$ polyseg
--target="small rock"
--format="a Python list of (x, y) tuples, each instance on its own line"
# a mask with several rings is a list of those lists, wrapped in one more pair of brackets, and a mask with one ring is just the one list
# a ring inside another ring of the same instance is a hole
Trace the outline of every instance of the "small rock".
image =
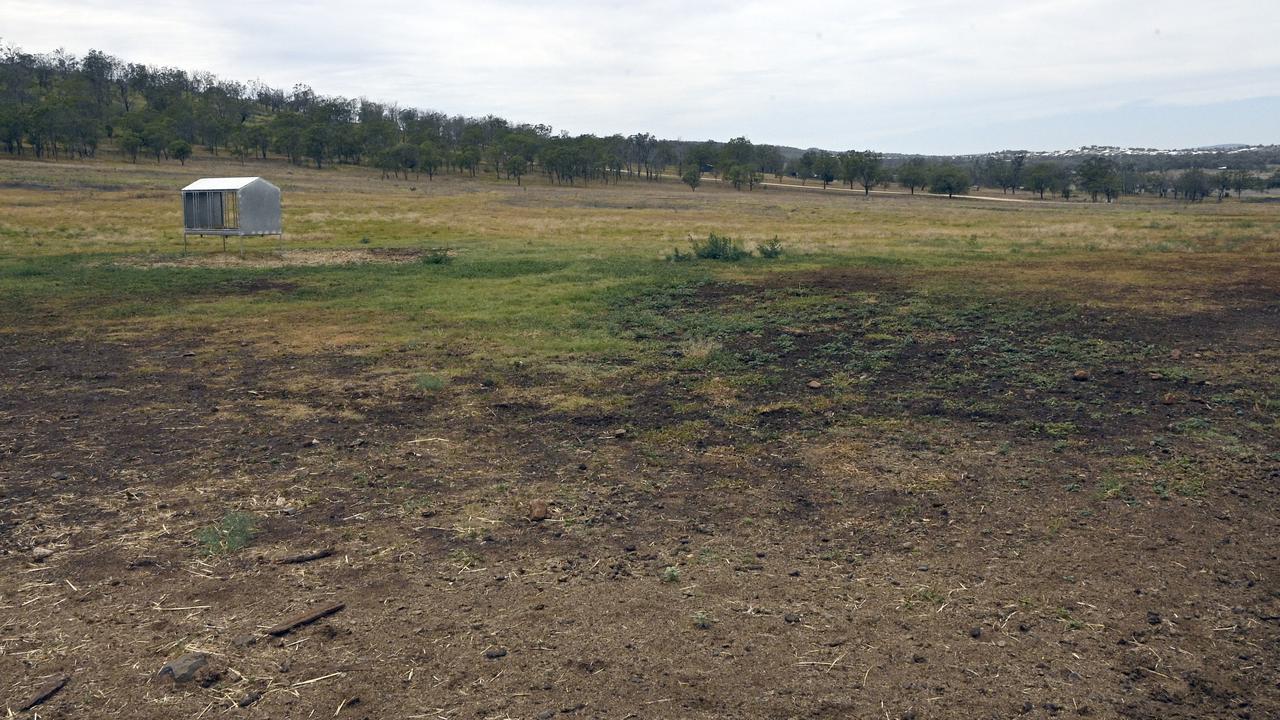
[(972, 627), (969, 632), (970, 637), (976, 639), (981, 637), (982, 633), (982, 629), (979, 627)]
[(316, 438), (313, 438), (305, 440), (300, 444), (304, 447), (314, 447), (319, 445), (320, 441)]
[(1088, 381), (1090, 378), (1090, 373), (1086, 370), (1082, 369), (1078, 369), (1073, 373), (1072, 378), (1075, 381)]
[(182, 683), (187, 682), (195, 678), (200, 670), (206, 667), (208, 663), (208, 656), (203, 653), (188, 653), (165, 664), (157, 674), (156, 679), (161, 681), (167, 677), (175, 683)]
[(1179, 349), (1173, 349), (1170, 353), (1170, 358), (1173, 360), (1179, 360), (1182, 356), (1182, 351)]
[(784, 621), (789, 624), (793, 624), (801, 622), (801, 616), (796, 613), (785, 613), (784, 616)]
[(912, 658), (912, 662), (916, 664), (923, 664), (927, 662), (927, 660), (924, 656), (919, 654), (915, 654)]
[(1170, 392), (1163, 395), (1161, 402), (1165, 405), (1173, 405), (1178, 402), (1178, 398), (1176, 394)]
[(920, 572), (928, 572), (929, 570), (929, 566), (927, 565), (922, 565), (924, 564), (917, 566), (917, 570)]
[(1162, 622), (1162, 617), (1158, 613), (1152, 612), (1147, 612), (1147, 622), (1152, 625), (1160, 625)]
[(62, 481), (67, 480), (69, 476), (66, 472), (58, 470), (51, 473), (51, 478), (58, 481)]
[(823, 387), (822, 383), (816, 379), (808, 382), (807, 387), (811, 389), (819, 389)]
[(37, 546), (32, 549), (31, 554), (32, 560), (36, 562), (41, 562), (55, 554), (53, 550), (49, 548), (41, 546)]
[(547, 501), (542, 499), (535, 499), (530, 502), (527, 515), (529, 520), (533, 522), (540, 522), (547, 519), (550, 515)]
[(555, 709), (549, 709), (543, 711), (537, 715), (538, 720), (549, 720), (554, 717), (559, 712)]
[(488, 659), (496, 659), (504, 657), (508, 654), (507, 650), (503, 648), (490, 648), (484, 651), (484, 656)]
[(245, 648), (256, 644), (257, 640), (257, 636), (250, 634), (245, 634), (237, 637), (232, 640), (233, 647), (241, 648)]
[(237, 706), (243, 708), (252, 704), (262, 697), (263, 693), (257, 690), (250, 690), (237, 701)]
[(366, 444), (367, 440), (363, 438), (357, 438), (349, 443), (348, 446), (350, 448), (357, 448)]

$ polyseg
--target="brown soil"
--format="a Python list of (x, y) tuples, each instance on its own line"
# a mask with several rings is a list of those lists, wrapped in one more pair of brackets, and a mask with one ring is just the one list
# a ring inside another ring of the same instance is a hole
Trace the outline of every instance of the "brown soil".
[[(772, 386), (725, 401), (735, 409), (719, 413), (694, 396), (715, 382), (695, 373), (656, 380), (637, 369), (629, 408), (565, 412), (538, 399), (565, 382), (550, 373), (511, 371), (431, 392), (417, 390), (395, 361), (340, 353), (299, 355), (216, 336), (112, 340), (0, 334), (0, 573), (0, 695), (14, 708), (51, 678), (67, 672), (68, 684), (37, 708), (41, 717), (331, 717), (348, 718), (999, 717), (1259, 718), (1280, 716), (1280, 586), (1277, 582), (1279, 452), (1266, 373), (1248, 364), (1273, 348), (1277, 294), (1254, 286), (1175, 322), (1191, 378), (1155, 378), (1141, 353), (1028, 395), (1009, 378), (937, 390), (930, 376), (991, 367), (997, 355), (980, 328), (923, 335), (869, 388), (808, 387), (831, 341), (855, 331), (838, 320), (800, 328)], [(1082, 313), (1039, 321), (1038, 333), (1123, 339), (1171, 352), (1158, 319)], [(234, 508), (258, 517), (258, 534), (244, 551), (206, 557), (195, 535)], [(807, 278), (809, 288), (877, 294), (880, 302), (907, 302), (913, 291), (873, 275), (834, 272)], [(153, 680), (163, 663), (191, 650), (209, 653), (211, 666), (186, 685)], [(702, 289), (698, 305), (742, 304), (778, 288), (723, 284)], [(261, 633), (296, 612), (337, 600), (346, 608), (276, 638)], [(739, 354), (776, 345), (772, 329), (728, 347)], [(281, 557), (331, 546), (333, 555), (301, 564), (276, 564)], [(1155, 492), (1165, 477), (1204, 485), (1202, 493)], [(1043, 430), (1051, 422), (1078, 426), (1064, 442)], [(1227, 404), (1224, 394), (1258, 391), (1254, 405)], [(549, 519), (529, 521), (530, 502), (548, 500)], [(998, 416), (973, 413), (983, 399), (997, 402)], [(1214, 432), (1176, 431), (1196, 419)]]

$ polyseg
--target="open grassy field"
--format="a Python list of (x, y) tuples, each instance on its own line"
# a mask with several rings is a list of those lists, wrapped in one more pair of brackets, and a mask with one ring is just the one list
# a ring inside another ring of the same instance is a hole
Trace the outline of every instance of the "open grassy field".
[[(664, 182), (572, 187), (453, 177), (396, 182), (353, 167), (327, 170), (204, 161), (187, 165), (0, 161), (0, 700), (15, 712), (46, 682), (70, 679), (36, 709), (41, 717), (662, 718), (1280, 717), (1280, 203), (1039, 204), (773, 189), (745, 192)], [(198, 176), (262, 174), (283, 188), (286, 238), (250, 240), (243, 257), (208, 237), (181, 256), (179, 188)], [(668, 262), (665, 256), (714, 231), (755, 246), (777, 236), (785, 251), (776, 259)], [(163, 664), (193, 651), (208, 662), (189, 683), (155, 678)], [(340, 601), (342, 610), (275, 636), (266, 630), (294, 613)]]

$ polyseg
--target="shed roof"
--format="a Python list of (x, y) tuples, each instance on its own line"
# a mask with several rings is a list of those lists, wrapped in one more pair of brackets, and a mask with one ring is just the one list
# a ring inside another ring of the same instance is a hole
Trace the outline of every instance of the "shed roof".
[(181, 189), (185, 191), (213, 191), (238, 190), (262, 178), (256, 177), (249, 177), (204, 178), (196, 181)]

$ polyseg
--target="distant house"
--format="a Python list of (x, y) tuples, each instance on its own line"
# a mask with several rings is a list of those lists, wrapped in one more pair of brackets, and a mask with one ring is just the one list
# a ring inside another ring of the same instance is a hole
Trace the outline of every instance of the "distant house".
[(281, 235), (281, 190), (261, 177), (231, 177), (227, 178), (204, 178), (190, 184), (182, 189), (184, 231), (184, 238), (189, 235), (250, 236), (259, 235)]

